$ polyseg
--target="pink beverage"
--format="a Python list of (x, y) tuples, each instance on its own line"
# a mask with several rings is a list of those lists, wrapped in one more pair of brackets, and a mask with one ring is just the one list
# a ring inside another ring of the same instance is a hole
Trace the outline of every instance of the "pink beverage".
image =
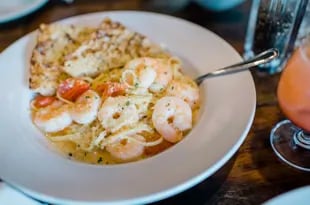
[(310, 45), (306, 43), (306, 45), (295, 50), (293, 54), (289, 60), (281, 76), (278, 87), (277, 93), (280, 106), (284, 114), (295, 124), (306, 131), (310, 133)]

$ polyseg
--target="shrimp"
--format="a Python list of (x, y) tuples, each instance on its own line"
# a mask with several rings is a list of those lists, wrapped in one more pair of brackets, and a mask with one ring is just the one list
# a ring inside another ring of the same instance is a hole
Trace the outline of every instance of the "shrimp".
[(36, 109), (40, 108), (45, 107), (53, 103), (57, 98), (52, 96), (45, 96), (39, 95), (32, 101), (31, 105), (32, 104), (35, 109)]
[(152, 121), (154, 126), (158, 133), (162, 135), (164, 139), (170, 142), (175, 143), (181, 140), (183, 137), (182, 131), (188, 130), (192, 128), (192, 111), (189, 105), (181, 99), (177, 97), (172, 96), (168, 96), (162, 98), (158, 100), (154, 107), (154, 110), (152, 116)]
[(34, 124), (40, 129), (45, 132), (54, 132), (61, 131), (72, 123), (72, 119), (70, 115), (68, 105), (67, 105), (62, 102), (56, 99), (53, 103), (45, 107), (38, 109), (38, 111), (34, 113)]
[(70, 114), (73, 120), (78, 123), (81, 124), (86, 124), (90, 123), (96, 119), (98, 111), (101, 101), (100, 97), (95, 91), (91, 90), (88, 90), (85, 92), (77, 98), (75, 102), (70, 108)]
[(180, 79), (173, 80), (168, 86), (166, 92), (168, 96), (174, 96), (178, 97), (182, 99), (189, 104), (192, 109), (198, 106), (199, 104), (199, 89), (196, 83), (191, 79), (190, 78), (186, 79), (183, 78), (182, 80)]
[(98, 114), (98, 118), (104, 128), (112, 132), (116, 131), (122, 127), (128, 125), (138, 122), (139, 118), (139, 114), (135, 104), (131, 103), (129, 98), (124, 96), (120, 96), (116, 97), (109, 97), (105, 100), (100, 109)]
[(128, 64), (124, 67), (127, 68), (123, 73), (122, 77), (125, 82), (131, 86), (146, 88), (155, 93), (162, 91), (168, 84), (172, 79), (172, 71), (170, 68), (170, 64), (161, 59), (152, 58), (148, 57), (143, 57), (134, 59), (127, 63)]
[(143, 154), (144, 152), (144, 146), (140, 143), (136, 141), (145, 142), (145, 138), (139, 135), (136, 135), (131, 137), (135, 139), (130, 139), (132, 138), (121, 139), (111, 144), (106, 145), (106, 149), (113, 157), (122, 161), (129, 161), (137, 158)]

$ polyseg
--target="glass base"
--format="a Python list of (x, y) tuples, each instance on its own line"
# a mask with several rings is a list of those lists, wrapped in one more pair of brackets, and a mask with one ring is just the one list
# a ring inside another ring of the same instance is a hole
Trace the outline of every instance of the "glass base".
[(292, 123), (288, 120), (285, 120), (278, 123), (272, 130), (270, 136), (270, 142), (273, 149), (277, 156), (283, 161), (289, 165), (300, 170), (306, 171), (310, 171), (310, 140), (309, 135), (304, 135), (303, 130), (297, 127)]

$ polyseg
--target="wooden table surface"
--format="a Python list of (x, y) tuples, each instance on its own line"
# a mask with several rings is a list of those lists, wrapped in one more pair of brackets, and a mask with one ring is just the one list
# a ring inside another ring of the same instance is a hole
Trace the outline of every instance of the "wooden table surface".
[[(282, 163), (275, 155), (269, 143), (269, 134), (271, 129), (276, 123), (284, 118), (277, 104), (276, 92), (276, 88), (280, 74), (270, 76), (259, 72), (252, 72), (256, 87), (257, 95), (257, 104), (255, 118), (251, 129), (245, 141), (237, 153), (227, 164), (211, 177), (187, 191), (173, 197), (154, 203), (155, 205), (170, 204), (253, 204), (259, 204), (277, 195), (298, 187), (310, 184), (310, 174), (295, 170)], [(160, 2), (164, 3), (167, 1), (161, 0), (146, 1), (138, 0), (105, 0), (80, 1), (76, 0), (73, 4), (67, 5), (59, 1), (52, 1), (35, 13), (20, 20), (5, 24), (0, 26), (0, 52), (2, 51), (17, 39), (38, 27), (40, 23), (49, 23), (67, 17), (89, 12), (115, 10), (143, 10), (159, 12), (183, 18), (203, 26), (214, 32), (230, 43), (240, 54), (242, 54), (249, 11), (251, 2), (247, 2), (233, 9), (223, 12), (216, 13), (207, 10), (191, 2), (183, 8), (177, 9), (165, 6), (159, 5)]]

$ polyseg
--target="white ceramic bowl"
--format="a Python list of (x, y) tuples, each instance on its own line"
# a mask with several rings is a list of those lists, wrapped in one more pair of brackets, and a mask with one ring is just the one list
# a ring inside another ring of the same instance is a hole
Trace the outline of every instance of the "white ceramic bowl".
[[(137, 162), (118, 165), (103, 166), (91, 165), (68, 160), (54, 152), (43, 135), (36, 128), (31, 122), (29, 108), (29, 104), (32, 94), (28, 88), (29, 66), (29, 60), (35, 41), (35, 33), (31, 33), (15, 42), (0, 55), (0, 84), (1, 88), (0, 97), (1, 101), (0, 112), (0, 178), (24, 192), (38, 199), (58, 204), (98, 203), (103, 202), (110, 203), (146, 203), (162, 199), (173, 195), (193, 186), (214, 173), (235, 153), (244, 140), (249, 130), (254, 116), (256, 100), (254, 84), (250, 73), (246, 72), (210, 79), (200, 86), (203, 100), (199, 121), (187, 137), (175, 146), (151, 158)], [(169, 16), (144, 12), (119, 11), (88, 14), (67, 19), (60, 22), (88, 25), (97, 25), (106, 16), (118, 21), (158, 42), (166, 45), (170, 51), (182, 58), (185, 63), (184, 70), (193, 77), (223, 66), (238, 62), (242, 59), (237, 52), (223, 40), (211, 32), (199, 26), (183, 20)]]

